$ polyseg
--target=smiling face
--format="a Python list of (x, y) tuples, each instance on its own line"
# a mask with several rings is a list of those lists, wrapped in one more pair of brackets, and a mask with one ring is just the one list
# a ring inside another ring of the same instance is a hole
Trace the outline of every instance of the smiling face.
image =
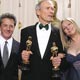
[(0, 26), (1, 35), (7, 40), (8, 39), (12, 36), (15, 26), (14, 25), (14, 20), (13, 19), (5, 18), (1, 20), (3, 21), (2, 22)]
[(67, 20), (66, 20), (62, 22), (62, 27), (63, 31), (66, 35), (70, 37), (74, 35), (76, 32), (76, 28), (73, 23)]
[(38, 11), (37, 9), (37, 14), (40, 22), (44, 23), (42, 24), (47, 24), (53, 20), (54, 7), (52, 1), (48, 0), (43, 1), (40, 5), (40, 9)]

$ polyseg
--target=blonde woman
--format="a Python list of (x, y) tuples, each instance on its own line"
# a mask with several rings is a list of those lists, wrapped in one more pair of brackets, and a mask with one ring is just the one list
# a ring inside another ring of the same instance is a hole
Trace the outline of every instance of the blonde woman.
[(72, 18), (68, 18), (64, 20), (62, 20), (60, 30), (61, 38), (64, 50), (66, 50), (67, 55), (66, 56), (67, 61), (70, 63), (70, 66), (67, 72), (66, 79), (67, 80), (80, 80), (80, 29), (76, 23)]

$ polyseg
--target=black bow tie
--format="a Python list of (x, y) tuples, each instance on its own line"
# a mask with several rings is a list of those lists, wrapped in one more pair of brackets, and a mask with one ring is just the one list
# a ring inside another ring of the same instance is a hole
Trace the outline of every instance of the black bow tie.
[(42, 24), (40, 24), (39, 27), (40, 29), (45, 28), (47, 31), (49, 28), (48, 24), (45, 25), (45, 26)]

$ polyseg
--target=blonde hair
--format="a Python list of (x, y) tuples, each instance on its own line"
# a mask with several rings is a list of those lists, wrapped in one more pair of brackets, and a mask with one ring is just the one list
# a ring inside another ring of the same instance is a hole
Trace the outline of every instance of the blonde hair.
[(53, 4), (55, 9), (54, 16), (56, 16), (58, 8), (57, 1), (56, 0), (52, 0)]
[(67, 49), (68, 48), (71, 41), (71, 38), (65, 34), (62, 28), (62, 25), (64, 21), (68, 21), (72, 23), (74, 26), (77, 32), (80, 34), (80, 29), (77, 24), (74, 20), (73, 18), (67, 18), (61, 21), (60, 29), (60, 33), (61, 39), (63, 45), (63, 49), (66, 48)]

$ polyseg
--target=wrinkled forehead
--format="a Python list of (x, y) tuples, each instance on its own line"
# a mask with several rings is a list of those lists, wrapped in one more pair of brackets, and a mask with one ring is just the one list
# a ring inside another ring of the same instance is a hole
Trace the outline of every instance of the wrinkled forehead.
[(40, 6), (42, 7), (43, 6), (49, 6), (53, 7), (54, 6), (51, 0), (45, 0), (43, 1), (42, 1)]

